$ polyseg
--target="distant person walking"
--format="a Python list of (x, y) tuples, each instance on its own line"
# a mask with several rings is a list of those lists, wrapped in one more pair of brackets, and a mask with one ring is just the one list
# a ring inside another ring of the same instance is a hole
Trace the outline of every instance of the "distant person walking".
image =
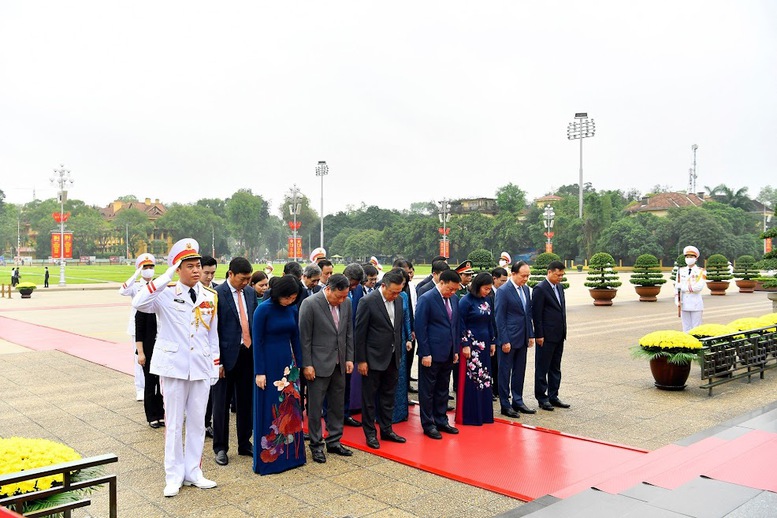
[(48, 267), (45, 267), (44, 278), (44, 288), (48, 288), (49, 287), (49, 283), (50, 273)]

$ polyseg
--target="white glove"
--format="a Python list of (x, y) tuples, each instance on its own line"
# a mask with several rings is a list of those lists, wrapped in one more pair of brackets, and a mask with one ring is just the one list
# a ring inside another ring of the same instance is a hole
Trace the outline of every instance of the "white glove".
[(128, 287), (132, 285), (136, 280), (141, 273), (143, 267), (139, 267), (126, 282), (125, 285)]
[(174, 265), (167, 269), (164, 275), (170, 280), (174, 278), (176, 271), (180, 266), (182, 262), (183, 261), (179, 260)]
[(210, 386), (213, 386), (218, 382), (219, 378), (210, 378)]

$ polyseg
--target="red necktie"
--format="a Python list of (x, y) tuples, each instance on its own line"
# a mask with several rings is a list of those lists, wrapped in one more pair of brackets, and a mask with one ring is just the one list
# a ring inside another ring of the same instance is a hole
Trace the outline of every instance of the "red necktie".
[(243, 344), (247, 347), (251, 347), (251, 337), (249, 331), (249, 327), (245, 307), (243, 300), (243, 290), (236, 290), (237, 294), (240, 321), (242, 332), (242, 336)]

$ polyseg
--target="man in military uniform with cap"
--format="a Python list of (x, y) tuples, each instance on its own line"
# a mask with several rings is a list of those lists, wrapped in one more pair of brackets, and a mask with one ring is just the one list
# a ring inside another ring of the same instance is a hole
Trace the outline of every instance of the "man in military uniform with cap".
[[(195, 486), (202, 489), (214, 488), (217, 483), (205, 478), (200, 467), (205, 435), (204, 418), (210, 386), (217, 381), (220, 360), (217, 321), (217, 297), (215, 291), (200, 284), (201, 269), (199, 247), (196, 240), (189, 238), (175, 242), (168, 255), (168, 270), (154, 281), (149, 282), (133, 299), (133, 305), (137, 310), (156, 314), (158, 323), (157, 339), (150, 369), (153, 374), (159, 374), (164, 400), (167, 431), (165, 439), (165, 479), (164, 497), (176, 496), (182, 485)], [(183, 445), (183, 433), (184, 418), (186, 418), (186, 441)], [(171, 282), (176, 272), (179, 276), (179, 282)]]
[(686, 265), (678, 268), (675, 286), (676, 291), (675, 302), (679, 305), (684, 333), (702, 324), (703, 302), (701, 293), (706, 284), (706, 272), (696, 264), (699, 256), (699, 250), (693, 246), (686, 246), (683, 251)]
[(474, 272), (471, 261), (467, 260), (459, 264), (454, 270), (461, 276), (460, 288), (456, 292), (456, 296), (459, 300), (468, 293), (468, 288), (473, 276)]

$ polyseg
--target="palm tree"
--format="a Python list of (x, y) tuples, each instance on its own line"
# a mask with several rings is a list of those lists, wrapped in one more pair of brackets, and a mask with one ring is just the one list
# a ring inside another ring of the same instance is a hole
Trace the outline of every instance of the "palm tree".
[(740, 208), (746, 211), (752, 210), (752, 202), (747, 195), (748, 187), (743, 187), (735, 191), (724, 184), (721, 184), (715, 188), (715, 193), (716, 199), (720, 202), (735, 208)]

